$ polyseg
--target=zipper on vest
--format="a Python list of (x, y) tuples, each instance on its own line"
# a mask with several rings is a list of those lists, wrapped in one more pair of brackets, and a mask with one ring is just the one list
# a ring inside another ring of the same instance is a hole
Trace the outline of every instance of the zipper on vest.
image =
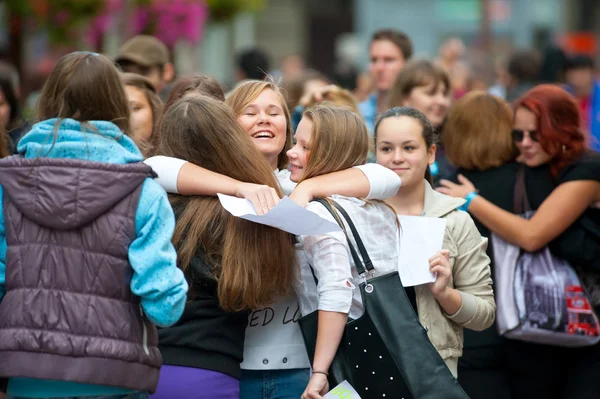
[(140, 303), (140, 311), (142, 319), (143, 336), (142, 339), (143, 349), (146, 355), (150, 355), (149, 349), (148, 346), (148, 334), (147, 327), (145, 321), (145, 315), (142, 307)]

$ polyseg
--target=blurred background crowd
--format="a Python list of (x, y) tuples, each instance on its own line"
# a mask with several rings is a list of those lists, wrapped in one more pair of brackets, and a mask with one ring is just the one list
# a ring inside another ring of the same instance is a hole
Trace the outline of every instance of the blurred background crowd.
[[(414, 58), (430, 58), (451, 73), (455, 99), (471, 89), (493, 88), (493, 93), (513, 100), (521, 91), (516, 86), (530, 86), (539, 81), (561, 81), (571, 78), (575, 87), (581, 85), (582, 73), (564, 74), (569, 56), (578, 55), (574, 69), (595, 71), (597, 39), (600, 34), (600, 2), (593, 0), (332, 0), (325, 1), (263, 0), (6, 0), (0, 4), (0, 59), (7, 64), (2, 70), (3, 81), (8, 76), (17, 89), (16, 96), (25, 116), (31, 115), (38, 92), (59, 56), (74, 50), (87, 50), (100, 52), (112, 58), (116, 57), (122, 44), (130, 37), (142, 33), (154, 35), (168, 47), (169, 53), (163, 55), (175, 68), (167, 77), (170, 81), (175, 75), (200, 71), (215, 78), (228, 89), (258, 68), (287, 84), (302, 79), (314, 83), (303, 88), (309, 89), (320, 83), (334, 83), (351, 91), (359, 101), (364, 101), (377, 85), (376, 76), (368, 71), (370, 57), (368, 49), (372, 33), (381, 28), (392, 28), (404, 32), (412, 41)], [(291, 92), (290, 106), (301, 97), (296, 86)]]

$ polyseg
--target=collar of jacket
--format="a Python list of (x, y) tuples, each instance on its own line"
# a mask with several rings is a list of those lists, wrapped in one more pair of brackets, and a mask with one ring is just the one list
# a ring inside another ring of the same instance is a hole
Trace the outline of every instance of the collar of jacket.
[(445, 195), (434, 190), (429, 182), (425, 181), (424, 211), (424, 216), (437, 218), (446, 216), (446, 215), (465, 203), (467, 201), (462, 198), (456, 198)]

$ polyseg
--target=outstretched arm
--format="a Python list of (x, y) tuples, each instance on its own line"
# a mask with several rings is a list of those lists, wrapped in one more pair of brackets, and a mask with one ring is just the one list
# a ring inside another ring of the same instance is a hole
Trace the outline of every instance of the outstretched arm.
[(376, 164), (364, 164), (356, 167), (319, 176), (303, 181), (295, 188), (289, 197), (304, 207), (314, 198), (323, 198), (336, 194), (345, 196), (378, 200), (384, 200), (393, 196), (396, 194), (401, 184), (401, 180), (397, 174), (386, 167)]
[[(589, 180), (578, 180), (560, 184), (544, 201), (534, 215), (528, 220), (506, 211), (498, 207), (479, 195), (472, 199), (468, 211), (493, 232), (497, 234), (502, 238), (530, 252), (539, 250), (561, 234), (579, 218), (588, 207), (596, 201), (600, 190), (600, 182)], [(438, 191), (456, 197), (465, 197), (468, 193), (476, 191), (472, 183), (463, 176), (459, 176), (459, 181), (463, 184), (456, 184), (446, 180), (440, 182), (441, 186)]]
[(279, 200), (276, 190), (268, 186), (242, 182), (224, 175), (217, 173), (180, 159), (163, 156), (157, 156), (146, 159), (145, 163), (152, 167), (158, 176), (157, 181), (167, 192), (185, 195), (194, 195), (215, 196), (219, 193), (249, 199), (254, 205), (259, 214), (268, 212)]

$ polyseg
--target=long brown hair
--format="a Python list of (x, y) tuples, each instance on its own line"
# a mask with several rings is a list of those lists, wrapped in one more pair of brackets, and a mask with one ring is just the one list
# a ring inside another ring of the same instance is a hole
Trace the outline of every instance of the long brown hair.
[(236, 115), (236, 117), (242, 114), (245, 108), (255, 100), (264, 90), (269, 89), (273, 90), (280, 98), (281, 104), (286, 120), (286, 141), (283, 149), (278, 158), (278, 169), (282, 170), (287, 168), (289, 161), (286, 154), (288, 150), (292, 148), (293, 144), (292, 136), (293, 136), (291, 121), (290, 112), (287, 106), (286, 100), (279, 87), (273, 81), (268, 81), (248, 80), (237, 86), (229, 95), (224, 102), (231, 107)]
[[(203, 252), (214, 276), (218, 281), (218, 294), (220, 306), (229, 311), (258, 308), (273, 303), (277, 296), (285, 295), (291, 292), (296, 265), (296, 258), (292, 243), (292, 236), (280, 230), (234, 217), (224, 210), (216, 197), (172, 195), (169, 199), (178, 216), (173, 241), (178, 254), (178, 263), (190, 280), (189, 264), (199, 250)], [(183, 98), (167, 110), (160, 123), (157, 154), (181, 158), (215, 172), (246, 182), (270, 185), (282, 195), (271, 169), (263, 156), (237, 122), (233, 113), (228, 106), (210, 97), (199, 95)]]
[(41, 120), (56, 118), (60, 119), (71, 118), (83, 123), (94, 120), (111, 122), (116, 125), (127, 135), (130, 130), (130, 113), (127, 98), (117, 69), (109, 59), (100, 54), (88, 52), (75, 52), (63, 56), (54, 67), (41, 92), (38, 108), (39, 116)]
[(311, 153), (304, 172), (303, 181), (312, 177), (346, 169), (366, 163), (369, 146), (369, 139), (366, 126), (359, 116), (352, 112), (350, 108), (337, 106), (326, 102), (314, 106), (305, 111), (303, 117), (308, 118), (312, 121), (313, 127), (310, 141)]

